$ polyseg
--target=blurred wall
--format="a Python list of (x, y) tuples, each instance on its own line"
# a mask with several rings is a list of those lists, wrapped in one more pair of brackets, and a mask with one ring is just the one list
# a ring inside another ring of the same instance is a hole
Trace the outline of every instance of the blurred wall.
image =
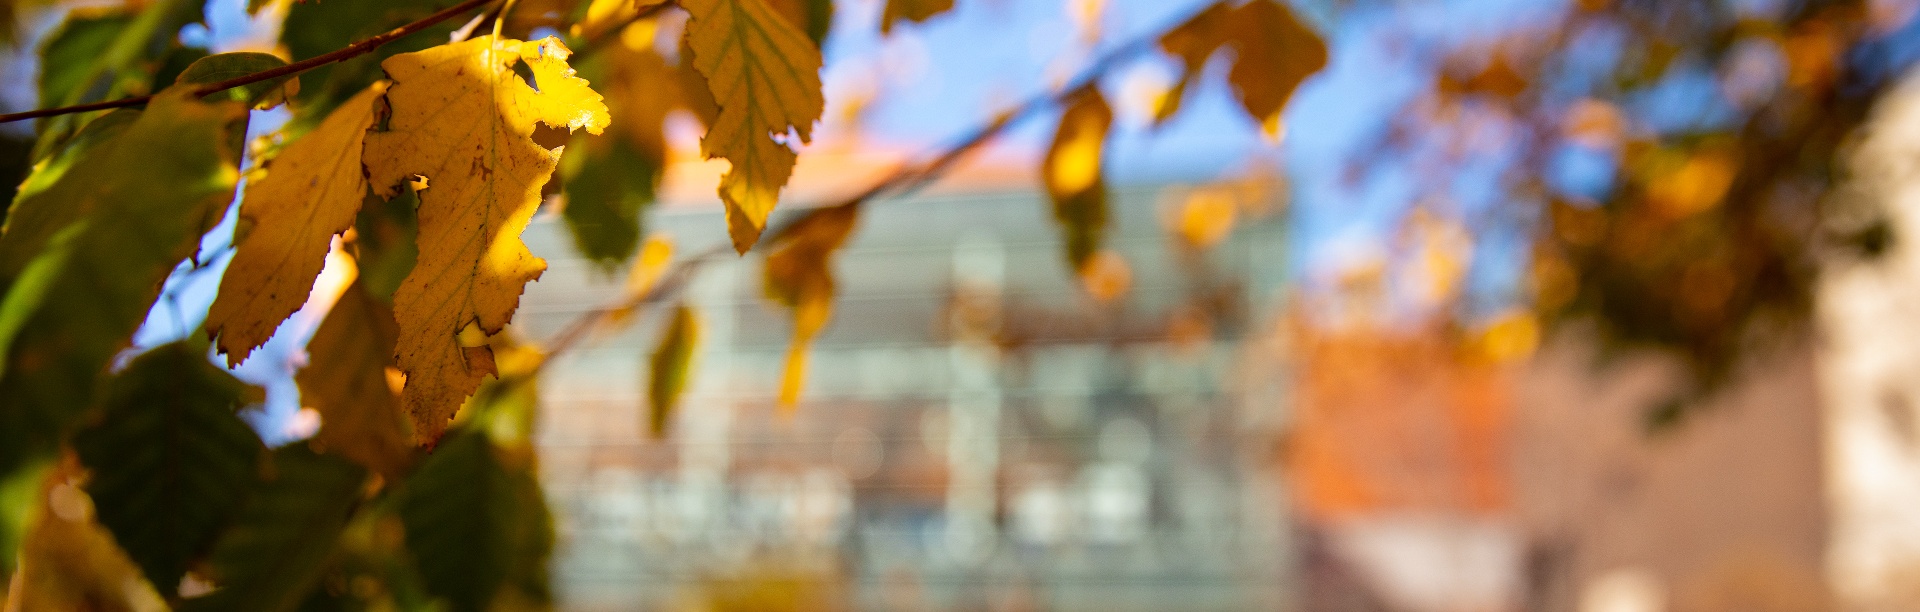
[(1830, 224), (1850, 235), (1890, 238), (1877, 252), (1869, 242), (1861, 250), (1841, 249), (1823, 272), (1818, 295), (1818, 320), (1823, 342), (1821, 359), (1833, 541), (1828, 560), (1830, 578), (1846, 610), (1873, 611), (1920, 610), (1920, 426), (1915, 404), (1920, 401), (1920, 250), (1913, 242), (1920, 233), (1920, 100), (1910, 85), (1883, 100), (1851, 160), (1854, 180), (1836, 195)]
[(1529, 542), (1526, 556), (1527, 610), (1604, 612), (1824, 610), (1828, 599), (1822, 571), (1828, 529), (1822, 485), (1821, 421), (1814, 355), (1805, 342), (1759, 357), (1710, 400), (1691, 406), (1678, 421), (1656, 426), (1648, 415), (1674, 402), (1685, 375), (1677, 362), (1652, 354), (1597, 355), (1594, 343), (1574, 334), (1549, 342), (1526, 369), (1517, 388), (1513, 475), (1517, 511)]

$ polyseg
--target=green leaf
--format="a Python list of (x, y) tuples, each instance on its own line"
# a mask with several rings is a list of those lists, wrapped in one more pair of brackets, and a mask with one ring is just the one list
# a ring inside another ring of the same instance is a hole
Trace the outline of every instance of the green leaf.
[(684, 392), (689, 376), (692, 357), (698, 344), (700, 323), (696, 312), (689, 305), (681, 304), (676, 308), (650, 361), (649, 398), (652, 407), (650, 425), (652, 434), (657, 437), (663, 434), (680, 397)]
[[(15, 196), (14, 205), (9, 208), (8, 224), (12, 224), (12, 218), (17, 215), (19, 203), (57, 184), (67, 171), (88, 152), (98, 145), (111, 141), (142, 115), (142, 111), (133, 109), (118, 109), (105, 114), (91, 122), (60, 146), (54, 155), (43, 161), (23, 180)], [(6, 228), (0, 228), (1, 234)]]
[[(201, 85), (212, 84), (272, 69), (286, 66), (288, 62), (270, 54), (254, 52), (235, 52), (208, 56), (195, 61), (177, 77), (176, 83)], [(255, 83), (213, 94), (261, 108), (270, 108), (284, 101), (288, 93), (298, 91), (298, 82), (293, 74)]]
[(191, 612), (236, 611), (277, 611), (297, 609), (328, 568), (337, 553), (340, 538), (361, 501), (368, 471), (343, 459), (316, 454), (304, 444), (295, 444), (273, 451), (263, 475), (230, 528), (218, 540), (211, 555), (211, 577), (218, 587), (210, 594), (185, 601), (178, 609)]
[(176, 84), (182, 74), (195, 63), (211, 55), (205, 50), (191, 47), (174, 47), (156, 62), (152, 76), (149, 80), (149, 91), (159, 91)]
[[(76, 38), (61, 46), (58, 61), (70, 62), (71, 68), (62, 68), (59, 75), (65, 97), (52, 100), (49, 105), (67, 105), (122, 96), (148, 94), (155, 61), (165, 58), (176, 48), (177, 34), (186, 24), (201, 20), (204, 3), (193, 0), (154, 0), (136, 14), (122, 14), (127, 22), (116, 28), (100, 24), (83, 25), (74, 30)], [(70, 135), (97, 115), (83, 113), (50, 117), (40, 122), (40, 138), (35, 148), (35, 160), (45, 157)], [(112, 39), (100, 44), (105, 35), (94, 28), (112, 30)], [(94, 19), (101, 13), (77, 13), (78, 19)], [(53, 65), (54, 58), (46, 58), (42, 66)]]
[(79, 413), (93, 404), (95, 387), (115, 354), (126, 347), (175, 265), (193, 253), (203, 232), (216, 223), (232, 197), (238, 156), (230, 147), (232, 130), (242, 127), (246, 110), (233, 103), (206, 104), (189, 99), (183, 91), (162, 95), (146, 110), (109, 114), (112, 125), (92, 126), (27, 180), (0, 237), (0, 346), (0, 476), (12, 474), (33, 459), (51, 455)]
[(33, 517), (42, 504), (43, 482), (53, 461), (45, 461), (9, 475), (0, 476), (0, 574), (11, 575), (18, 571), (19, 557), (16, 553), (26, 540)]
[(487, 610), (499, 598), (537, 602), (549, 599), (546, 565), (553, 539), (551, 520), (525, 448), (515, 454), (496, 448), (485, 428), (462, 427), (446, 434), (438, 448), (408, 480), (400, 508), (408, 546), (426, 589), (458, 612)]
[(578, 134), (566, 148), (561, 165), (565, 203), (562, 215), (582, 255), (598, 264), (606, 272), (612, 272), (635, 254), (643, 231), (644, 212), (654, 201), (663, 169), (659, 162), (641, 153), (623, 137), (593, 138)]
[(418, 193), (410, 189), (402, 189), (392, 200), (384, 200), (370, 190), (363, 201), (355, 225), (354, 253), (359, 266), (359, 282), (372, 295), (389, 302), (416, 262), (418, 254), (417, 246), (418, 222), (416, 211), (419, 204)]
[(1055, 220), (1063, 227), (1066, 259), (1076, 271), (1083, 269), (1103, 244), (1107, 221), (1107, 191), (1102, 169), (1105, 141), (1113, 119), (1113, 112), (1097, 87), (1089, 87), (1074, 94), (1060, 122), (1055, 138), (1043, 162), (1043, 175), (1047, 191), (1052, 201)]
[[(44, 107), (61, 106), (71, 99), (104, 95), (105, 84), (93, 66), (134, 19), (123, 12), (89, 16), (77, 12), (50, 35), (41, 49), (40, 105)], [(88, 91), (99, 87), (99, 92)]]
[(184, 342), (156, 348), (135, 358), (125, 371), (108, 382), (98, 422), (75, 435), (74, 446), (91, 475), (86, 487), (96, 504), (99, 521), (163, 594), (172, 592), (192, 562), (202, 556), (242, 504), (265, 446), (236, 412), (259, 393), (208, 362), (205, 353)]

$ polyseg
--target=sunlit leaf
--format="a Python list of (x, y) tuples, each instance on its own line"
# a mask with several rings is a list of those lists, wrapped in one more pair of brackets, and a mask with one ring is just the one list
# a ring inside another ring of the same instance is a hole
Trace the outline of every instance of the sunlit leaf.
[(793, 315), (794, 331), (785, 362), (779, 397), (781, 405), (789, 409), (797, 403), (805, 378), (808, 349), (812, 341), (831, 320), (835, 287), (831, 258), (842, 246), (858, 219), (859, 207), (857, 202), (818, 211), (786, 233), (766, 259), (763, 284), (767, 297), (789, 309)]
[(360, 505), (368, 472), (351, 462), (314, 453), (301, 443), (274, 450), (250, 496), (230, 528), (219, 537), (211, 555), (210, 577), (218, 588), (210, 594), (184, 601), (178, 609), (187, 612), (245, 611), (270, 612), (297, 610), (324, 573), (339, 547), (339, 539), (355, 509)]
[(881, 33), (888, 34), (898, 21), (906, 21), (917, 23), (925, 22), (932, 17), (952, 9), (954, 4), (953, 0), (887, 0), (881, 21)]
[(317, 410), (322, 424), (313, 441), (322, 451), (339, 454), (394, 480), (401, 476), (414, 459), (407, 417), (401, 410), (397, 391), (389, 381), (398, 332), (391, 307), (373, 297), (356, 281), (348, 287), (320, 325), (307, 345), (308, 363), (295, 374), (303, 403)]
[[(567, 68), (568, 50), (556, 39), (528, 42), (483, 37), (390, 58), (383, 65), (394, 82), (386, 96), (393, 110), (389, 131), (368, 134), (365, 160), (373, 186), (390, 197), (412, 176), (425, 176), (428, 187), (420, 192), (418, 261), (393, 298), (400, 331), (397, 361), (407, 376), (402, 403), (413, 419), (415, 436), (426, 441), (437, 439), (464, 400), (494, 368), (491, 350), (483, 345), (463, 346), (457, 335), (472, 325), (486, 335), (496, 334), (509, 322), (525, 284), (539, 277), (546, 263), (528, 251), (520, 236), (540, 202), (540, 192), (556, 166), (558, 155), (531, 140), (536, 124), (599, 133), (609, 122), (602, 100)], [(512, 68), (524, 61), (539, 90), (522, 80)]]
[(254, 478), (254, 468), (266, 448), (235, 411), (262, 397), (258, 389), (247, 386), (207, 361), (204, 352), (182, 342), (144, 352), (108, 383), (98, 421), (74, 435), (74, 447), (92, 475), (85, 489), (98, 505), (98, 518), (153, 584), (170, 594), (192, 562), (207, 554), (215, 538), (240, 507)]
[(700, 322), (697, 314), (690, 306), (683, 304), (676, 307), (650, 360), (648, 395), (651, 408), (650, 431), (654, 436), (663, 435), (689, 379), (692, 358), (699, 341)]
[(199, 236), (216, 222), (232, 198), (238, 154), (228, 146), (246, 111), (239, 103), (197, 103), (180, 91), (159, 96), (145, 111), (112, 113), (114, 127), (95, 142), (84, 131), (75, 141), (94, 142), (55, 156), (40, 168), (51, 176), (29, 178), (0, 236), (0, 282), (8, 285), (0, 304), (0, 349), (6, 357), (0, 368), (0, 474), (11, 474), (33, 458), (51, 452), (76, 415), (93, 403), (95, 388), (115, 353), (126, 347), (158, 294), (162, 281), (197, 248)]
[(384, 87), (374, 86), (340, 107), (319, 127), (288, 145), (267, 166), (267, 176), (249, 181), (240, 208), (235, 250), (205, 324), (209, 335), (217, 338), (218, 348), (234, 366), (269, 339), (282, 321), (306, 303), (334, 236), (352, 227), (368, 186), (360, 155)]
[(42, 107), (61, 106), (69, 100), (85, 97), (89, 90), (101, 86), (98, 72), (94, 70), (93, 64), (121, 34), (132, 21), (132, 16), (121, 12), (75, 11), (53, 34), (49, 35), (41, 49), (41, 69), (39, 84), (39, 102)]
[(1102, 175), (1103, 153), (1107, 134), (1113, 119), (1113, 112), (1097, 88), (1090, 87), (1075, 94), (1061, 119), (1053, 142), (1043, 162), (1043, 176), (1047, 191), (1052, 201), (1055, 220), (1061, 224), (1065, 237), (1065, 255), (1072, 268), (1079, 271), (1103, 244), (1107, 221), (1107, 189)]
[(720, 111), (702, 141), (703, 152), (710, 158), (726, 158), (732, 165), (720, 184), (719, 195), (726, 205), (729, 233), (736, 251), (744, 253), (755, 244), (791, 173), (797, 157), (786, 138), (790, 131), (803, 143), (809, 141), (813, 124), (819, 119), (825, 107), (818, 72), (821, 66), (821, 54), (804, 35), (771, 9), (763, 0), (686, 0), (681, 3), (692, 15), (686, 39), (694, 55), (694, 64), (706, 80)]

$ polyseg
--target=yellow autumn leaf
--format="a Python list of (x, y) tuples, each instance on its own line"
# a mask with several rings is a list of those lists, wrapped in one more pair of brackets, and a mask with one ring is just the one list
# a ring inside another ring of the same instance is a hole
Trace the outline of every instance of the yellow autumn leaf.
[[(634, 300), (642, 300), (655, 288), (666, 273), (673, 256), (674, 244), (671, 238), (663, 234), (656, 234), (648, 237), (636, 254), (626, 281), (626, 293)], [(607, 323), (612, 327), (623, 327), (634, 313), (636, 306), (623, 305), (613, 311)]]
[(1286, 5), (1275, 0), (1255, 0), (1239, 7), (1231, 21), (1240, 31), (1234, 42), (1236, 52), (1234, 64), (1228, 77), (1248, 114), (1264, 125), (1273, 124), (1270, 133), (1278, 133), (1278, 115), (1301, 82), (1324, 67), (1328, 60), (1328, 49), (1318, 34), (1301, 22)]
[(1235, 200), (1232, 193), (1223, 188), (1204, 188), (1193, 191), (1185, 197), (1180, 207), (1175, 225), (1175, 232), (1185, 245), (1200, 249), (1206, 249), (1215, 246), (1229, 234), (1235, 225), (1239, 204)]
[(335, 109), (316, 129), (286, 146), (267, 166), (267, 176), (249, 182), (240, 209), (239, 233), (235, 253), (208, 314), (206, 327), (230, 365), (237, 365), (272, 336), (280, 323), (304, 304), (322, 267), (333, 236), (353, 226), (368, 186), (361, 163), (363, 143), (386, 85), (378, 82)]
[(1160, 38), (1161, 48), (1183, 62), (1181, 77), (1156, 110), (1156, 123), (1166, 121), (1176, 113), (1193, 80), (1199, 76), (1207, 61), (1223, 47), (1232, 47), (1234, 59), (1228, 77), (1245, 110), (1273, 137), (1281, 134), (1278, 115), (1300, 83), (1326, 65), (1328, 56), (1326, 45), (1316, 32), (1301, 22), (1284, 3), (1273, 0), (1254, 0), (1233, 8), (1223, 2), (1214, 4)]
[(916, 23), (924, 22), (934, 16), (952, 9), (954, 4), (953, 0), (887, 0), (881, 22), (881, 31), (883, 35), (889, 33), (896, 22), (904, 20)]
[(1160, 100), (1156, 109), (1155, 124), (1163, 123), (1177, 113), (1193, 80), (1200, 75), (1206, 62), (1227, 40), (1229, 19), (1233, 11), (1222, 1), (1209, 6), (1185, 22), (1164, 34), (1159, 41), (1163, 50), (1179, 59), (1183, 64), (1181, 75), (1172, 88)]
[(782, 240), (765, 259), (764, 287), (767, 297), (791, 310), (794, 321), (794, 333), (787, 355), (780, 391), (780, 404), (789, 410), (797, 401), (805, 376), (807, 352), (812, 341), (831, 319), (835, 285), (830, 261), (850, 233), (858, 217), (859, 208), (856, 202), (822, 210), (807, 218), (784, 235)]
[(673, 257), (674, 243), (670, 236), (662, 234), (654, 234), (647, 239), (637, 254), (626, 283), (628, 294), (637, 297), (643, 296), (652, 290), (664, 274)]
[(1722, 147), (1708, 147), (1702, 151), (1676, 163), (1670, 161), (1675, 155), (1658, 156), (1657, 160), (1670, 163), (1648, 165), (1655, 166), (1647, 172), (1653, 176), (1646, 188), (1647, 199), (1658, 213), (1670, 219), (1682, 219), (1719, 206), (1737, 175), (1739, 161), (1735, 153)]
[(1104, 143), (1104, 128), (1094, 123), (1099, 119), (1091, 114), (1081, 114), (1074, 117), (1075, 125), (1062, 129), (1061, 134), (1068, 137), (1057, 140), (1054, 149), (1048, 157), (1046, 175), (1050, 183), (1050, 189), (1065, 193), (1079, 193), (1095, 187), (1099, 181)]
[(1504, 313), (1484, 329), (1478, 340), (1479, 348), (1486, 357), (1496, 361), (1510, 361), (1531, 355), (1540, 342), (1541, 331), (1537, 318), (1530, 312), (1517, 310)]
[(303, 402), (321, 415), (321, 426), (313, 439), (321, 451), (336, 453), (392, 479), (402, 477), (412, 458), (412, 445), (398, 397), (387, 378), (398, 333), (391, 307), (376, 299), (357, 280), (351, 283), (323, 320), (307, 345), (308, 363), (295, 374)]
[(1107, 218), (1107, 194), (1101, 172), (1104, 144), (1113, 119), (1113, 112), (1097, 88), (1089, 87), (1074, 94), (1060, 122), (1055, 138), (1043, 162), (1043, 179), (1052, 202), (1054, 215), (1064, 230), (1067, 260), (1077, 270), (1082, 268), (1102, 244)]
[(718, 193), (726, 206), (729, 233), (737, 252), (744, 253), (755, 244), (796, 163), (796, 154), (785, 138), (792, 131), (802, 143), (810, 141), (811, 128), (825, 110), (820, 79), (821, 55), (810, 39), (761, 0), (684, 0), (680, 3), (692, 16), (685, 36), (696, 66), (720, 108), (702, 141), (703, 153), (709, 158), (726, 158), (731, 166), (721, 182)]
[[(559, 153), (531, 140), (537, 123), (600, 133), (610, 121), (603, 100), (567, 67), (568, 49), (556, 39), (528, 42), (484, 37), (391, 57), (381, 65), (393, 82), (387, 96), (392, 112), (389, 131), (368, 134), (365, 161), (373, 185), (389, 198), (414, 175), (426, 177), (427, 187), (420, 194), (417, 264), (393, 297), (400, 331), (395, 360), (407, 377), (401, 398), (419, 440), (436, 441), (462, 403), (495, 368), (492, 350), (486, 343), (461, 342), (460, 332), (471, 328), (489, 336), (500, 332), (511, 318), (526, 283), (538, 278), (546, 266), (519, 238), (539, 204), (541, 191), (557, 164)], [(537, 90), (513, 72), (522, 62), (533, 77)]]

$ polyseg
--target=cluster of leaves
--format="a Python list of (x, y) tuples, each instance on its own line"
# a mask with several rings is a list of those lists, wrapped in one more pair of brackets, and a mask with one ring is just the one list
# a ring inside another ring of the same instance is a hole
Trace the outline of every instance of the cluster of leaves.
[[(1902, 47), (1914, 28), (1909, 15), (1857, 0), (1797, 0), (1758, 6), (1712, 0), (1670, 2), (1618, 1), (1577, 2), (1553, 19), (1515, 29), (1498, 40), (1469, 42), (1439, 63), (1431, 90), (1414, 98), (1363, 163), (1385, 168), (1384, 160), (1406, 160), (1437, 174), (1475, 162), (1467, 130), (1500, 130), (1517, 160), (1499, 178), (1512, 207), (1496, 211), (1498, 219), (1539, 219), (1532, 275), (1534, 304), (1549, 324), (1594, 329), (1610, 347), (1654, 347), (1685, 358), (1695, 375), (1697, 393), (1709, 392), (1738, 368), (1742, 354), (1800, 334), (1812, 303), (1812, 286), (1826, 244), (1856, 244), (1870, 251), (1885, 238), (1872, 224), (1837, 228), (1831, 187), (1837, 180), (1835, 159), (1883, 93), (1914, 59)], [(1570, 184), (1553, 180), (1568, 158), (1603, 159), (1609, 177)]]
[[(671, 292), (691, 269), (668, 269), (671, 247), (643, 236), (642, 220), (667, 162), (663, 123), (682, 110), (706, 125), (701, 152), (732, 165), (718, 186), (733, 251), (744, 254), (764, 240), (767, 298), (791, 310), (796, 328), (781, 397), (788, 406), (798, 399), (808, 345), (832, 319), (833, 261), (876, 189), (769, 229), (768, 219), (824, 106), (818, 74), (832, 6), (827, 0), (529, 0), (517, 3), (349, 0), (289, 5), (281, 41), (295, 63), (262, 53), (209, 54), (180, 44), (173, 34), (200, 16), (197, 2), (157, 0), (125, 8), (75, 12), (43, 46), (42, 100), (53, 106), (149, 95), (109, 112), (57, 113), (41, 121), (33, 165), (0, 232), (0, 557), (24, 550), (9, 599), (27, 609), (140, 607), (140, 600), (206, 610), (448, 605), (459, 610), (542, 606), (552, 531), (535, 477), (531, 439), (537, 375), (549, 354), (514, 343), (506, 329), (525, 286), (546, 269), (519, 237), (547, 196), (556, 193), (580, 251), (610, 271), (633, 259), (628, 297), (576, 329), (629, 321), (634, 308)], [(1159, 40), (1189, 71), (1160, 114), (1164, 121), (1215, 52), (1232, 49), (1231, 82), (1256, 124), (1273, 125), (1295, 85), (1325, 62), (1325, 46), (1277, 0), (1215, 3)], [(923, 182), (1036, 106), (1062, 101), (1068, 107), (1042, 172), (1075, 269), (1098, 270), (1107, 211), (1101, 154), (1112, 116), (1096, 86), (1109, 61), (1083, 80), (1002, 117), (969, 141), (882, 186)], [(256, 354), (288, 317), (305, 306), (325, 309), (295, 380), (322, 423), (310, 442), (270, 450), (238, 414), (259, 395), (205, 358), (217, 350), (231, 367)], [(128, 357), (131, 338), (182, 261), (198, 268), (200, 242), (225, 216), (244, 177), (228, 265), (200, 335)], [(662, 431), (687, 379), (699, 332), (698, 315), (683, 304), (672, 311), (651, 361), (652, 430)], [(881, 27), (926, 20), (953, 6), (950, 0), (891, 0)], [(248, 110), (286, 104), (293, 117), (280, 132), (247, 147)], [(295, 73), (209, 95), (204, 86), (281, 67)], [(452, 16), (487, 5), (492, 17), (456, 30)], [(315, 285), (327, 266), (351, 272), (341, 286)], [(516, 40), (539, 28), (566, 34), (535, 41)]]

